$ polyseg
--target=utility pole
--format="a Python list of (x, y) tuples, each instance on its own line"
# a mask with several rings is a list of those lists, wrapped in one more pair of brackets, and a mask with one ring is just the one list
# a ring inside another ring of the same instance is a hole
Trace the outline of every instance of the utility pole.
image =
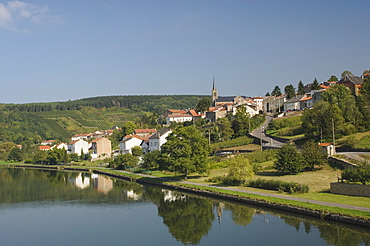
[(335, 134), (334, 121), (332, 117), (332, 129), (333, 141), (334, 149), (335, 147)]
[(260, 139), (261, 151), (263, 151), (263, 147), (262, 134), (264, 130), (264, 126), (263, 128), (262, 126), (260, 134)]

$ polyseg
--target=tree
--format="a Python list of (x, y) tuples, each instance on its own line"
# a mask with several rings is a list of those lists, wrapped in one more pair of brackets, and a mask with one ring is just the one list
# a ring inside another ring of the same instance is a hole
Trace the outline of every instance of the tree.
[(231, 122), (226, 118), (221, 118), (217, 120), (218, 128), (219, 128), (220, 136), (221, 140), (224, 141), (229, 140), (233, 134), (233, 131)]
[(331, 76), (328, 80), (328, 82), (334, 82), (338, 81), (338, 79), (335, 75), (331, 75)]
[(211, 106), (211, 98), (209, 97), (204, 97), (200, 99), (197, 104), (196, 107), (197, 112), (206, 112), (208, 111), (210, 106)]
[[(331, 138), (332, 134), (332, 130), (331, 127), (334, 120), (337, 131), (344, 123), (344, 119), (342, 115), (342, 112), (339, 107), (335, 104), (331, 104), (326, 101), (322, 100), (315, 103), (315, 104), (312, 110), (304, 110), (302, 117), (302, 127), (305, 131), (307, 137), (312, 137), (316, 136), (317, 137), (322, 134), (323, 138)], [(335, 132), (338, 133), (338, 131)]]
[(164, 168), (168, 170), (178, 172), (184, 174), (186, 179), (189, 173), (196, 172), (203, 173), (208, 171), (208, 157), (210, 152), (210, 148), (208, 144), (208, 140), (204, 137), (201, 134), (194, 126), (180, 126), (172, 132), (167, 138), (167, 142), (162, 146), (161, 151), (163, 155)]
[(230, 183), (238, 185), (244, 185), (247, 181), (248, 179), (253, 177), (254, 175), (253, 167), (250, 164), (248, 158), (245, 157), (241, 155), (239, 155), (232, 159), (232, 160), (228, 161), (228, 166), (230, 167), (228, 175), (226, 179), (226, 183)]
[(141, 147), (139, 146), (135, 146), (133, 147), (132, 147), (131, 151), (133, 156), (141, 156), (143, 153), (143, 151)]
[(353, 76), (352, 72), (351, 72), (347, 70), (345, 71), (343, 71), (341, 75), (341, 78), (344, 78), (346, 76)]
[(302, 171), (304, 166), (304, 161), (301, 154), (298, 151), (296, 147), (293, 143), (289, 142), (289, 143), (284, 144), (282, 148), (278, 151), (277, 155), (277, 159), (274, 163), (274, 167), (280, 172), (287, 174), (296, 174)]
[(322, 100), (329, 102), (332, 105), (338, 105), (339, 108), (342, 112), (345, 122), (346, 122), (353, 125), (354, 126), (358, 126), (361, 124), (363, 116), (361, 114), (356, 105), (356, 102), (354, 97), (348, 89), (348, 88), (343, 85), (334, 85), (329, 89), (331, 90), (326, 90), (322, 95)]
[(141, 167), (150, 170), (155, 170), (159, 168), (160, 166), (160, 162), (161, 152), (158, 150), (154, 150), (144, 155), (142, 165), (141, 163)]
[(368, 76), (364, 78), (363, 83), (361, 90), (361, 95), (362, 93), (369, 102), (370, 100), (370, 76)]
[(33, 162), (37, 164), (44, 164), (46, 162), (47, 158), (47, 152), (43, 150), (37, 150), (33, 157)]
[(311, 89), (314, 90), (319, 90), (320, 88), (320, 86), (316, 78), (315, 78), (312, 84)]
[(203, 237), (208, 234), (212, 227), (212, 222), (214, 221), (213, 202), (210, 200), (198, 197), (180, 194), (175, 191), (171, 193), (171, 199), (160, 199), (158, 207), (158, 215), (163, 218), (163, 223), (167, 226), (169, 231), (174, 238), (185, 245), (198, 245)]
[(244, 136), (249, 133), (249, 120), (250, 122), (249, 114), (246, 110), (246, 107), (243, 105), (241, 105), (237, 108), (234, 119), (232, 122), (232, 128), (234, 132), (234, 135), (235, 137)]
[(292, 84), (285, 86), (284, 91), (284, 92), (287, 96), (287, 99), (289, 99), (295, 96), (295, 89)]
[(135, 167), (138, 163), (139, 159), (131, 154), (129, 153), (125, 154), (116, 156), (113, 162), (111, 164), (110, 162), (110, 167), (112, 167), (121, 170), (126, 170), (124, 169)]
[(299, 81), (298, 85), (298, 89), (297, 94), (300, 95), (304, 95), (305, 94), (304, 85), (302, 81)]
[(16, 147), (12, 148), (8, 156), (8, 161), (21, 162), (22, 160), (22, 151), (19, 147)]
[(264, 95), (266, 96), (270, 96), (270, 93), (268, 92)]
[(322, 150), (320, 146), (313, 141), (312, 140), (307, 142), (302, 146), (302, 154), (303, 158), (305, 161), (305, 165), (308, 170), (314, 170), (316, 165), (317, 166), (321, 167), (328, 163), (327, 162), (327, 156)]
[(275, 86), (275, 87), (272, 92), (271, 94), (272, 96), (276, 96), (277, 97), (282, 95), (281, 90), (279, 86)]

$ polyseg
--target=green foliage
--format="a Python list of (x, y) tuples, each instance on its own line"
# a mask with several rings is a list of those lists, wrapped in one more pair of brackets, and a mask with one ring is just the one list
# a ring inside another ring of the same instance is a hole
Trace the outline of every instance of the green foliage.
[(315, 78), (312, 84), (311, 89), (314, 90), (319, 90), (320, 88), (320, 86), (316, 78)]
[(304, 85), (302, 81), (299, 81), (298, 86), (297, 94), (300, 95), (304, 95), (305, 94)]
[(240, 185), (244, 185), (247, 181), (248, 179), (253, 177), (254, 175), (253, 167), (250, 164), (248, 159), (242, 155), (237, 155), (237, 156), (228, 161), (227, 162), (229, 167), (230, 167), (228, 175), (225, 177), (224, 182), (225, 184)]
[(167, 138), (167, 142), (162, 146), (161, 150), (162, 156), (162, 160), (164, 164), (163, 168), (167, 170), (173, 171), (177, 172), (182, 173), (187, 177), (189, 173), (196, 172), (202, 173), (208, 171), (208, 158), (210, 151), (207, 139), (203, 137), (199, 131), (193, 126), (188, 126), (186, 127), (180, 126), (173, 131)]
[(347, 71), (343, 71), (341, 75), (341, 78), (344, 78), (346, 76), (353, 76), (353, 73), (351, 71), (345, 70)]
[(293, 85), (291, 84), (286, 86), (285, 85), (284, 91), (287, 97), (287, 99), (289, 99), (295, 96), (295, 89)]
[(141, 165), (142, 168), (150, 170), (156, 170), (160, 167), (159, 162), (160, 164), (160, 160), (161, 154), (159, 150), (154, 150), (144, 155), (142, 164)]
[(114, 168), (119, 170), (123, 170), (134, 167), (138, 164), (139, 159), (135, 156), (129, 153), (125, 154), (116, 156), (112, 162), (110, 162), (109, 166), (110, 168)]
[(289, 127), (296, 127), (301, 125), (302, 124), (302, 120), (301, 116), (294, 116), (296, 117), (283, 118), (279, 118), (275, 119), (269, 123), (268, 129), (273, 130), (278, 130)]
[(327, 160), (327, 156), (322, 150), (320, 146), (313, 141), (307, 141), (302, 147), (302, 155), (305, 162), (305, 165), (306, 169), (310, 170), (314, 170), (316, 166), (321, 167), (325, 165), (327, 165), (328, 161)]
[(331, 76), (328, 80), (328, 82), (337, 82), (338, 80), (338, 79), (335, 75), (331, 75)]
[(275, 159), (278, 151), (277, 149), (269, 149), (262, 151), (260, 150), (245, 154), (244, 153), (245, 157), (249, 159), (250, 163), (262, 163), (267, 161), (271, 161)]
[(196, 110), (199, 112), (204, 112), (208, 111), (208, 110), (211, 105), (212, 101), (210, 97), (205, 97), (201, 98), (198, 102), (196, 106)]
[(220, 135), (221, 142), (222, 141), (226, 141), (230, 139), (231, 138), (233, 134), (232, 125), (228, 118), (221, 118), (217, 120), (217, 124), (219, 129)]
[(248, 184), (247, 186), (257, 188), (273, 190), (282, 191), (290, 193), (290, 194), (295, 193), (308, 193), (309, 191), (309, 186), (293, 182), (287, 182), (276, 180), (256, 179), (258, 180), (251, 180)]
[(15, 147), (13, 148), (12, 148), (8, 156), (8, 161), (21, 162), (23, 158), (23, 154), (21, 149), (19, 147)]
[(133, 156), (141, 156), (143, 153), (143, 151), (141, 147), (139, 146), (134, 146), (131, 150)]
[(285, 174), (296, 174), (302, 171), (304, 167), (304, 161), (302, 156), (298, 151), (295, 145), (294, 144), (289, 142), (282, 147), (277, 154), (277, 159), (274, 163), (274, 167), (280, 172), (281, 172)]
[(271, 95), (272, 96), (276, 96), (277, 97), (282, 95), (281, 90), (279, 86), (275, 86), (275, 87), (272, 92)]
[(214, 152), (220, 149), (233, 147), (247, 145), (247, 144), (251, 144), (253, 141), (254, 140), (246, 136), (242, 136), (237, 138), (221, 142), (215, 143), (214, 142), (211, 146), (213, 152)]
[(355, 183), (359, 182), (364, 185), (365, 185), (369, 183), (370, 181), (370, 165), (369, 165), (366, 163), (361, 165), (356, 168), (349, 168), (345, 169), (342, 173), (342, 179), (348, 181), (346, 182)]

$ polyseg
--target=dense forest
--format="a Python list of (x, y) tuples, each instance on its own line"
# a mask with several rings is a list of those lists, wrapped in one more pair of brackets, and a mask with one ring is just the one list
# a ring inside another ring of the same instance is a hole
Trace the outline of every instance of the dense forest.
[(171, 108), (176, 109), (191, 108), (195, 107), (200, 98), (205, 96), (193, 95), (134, 95), (132, 96), (109, 96), (88, 98), (64, 102), (37, 103), (19, 104), (7, 104), (3, 105), (5, 110), (16, 110), (30, 112), (55, 111), (78, 110), (82, 106), (89, 106), (100, 109), (101, 108), (110, 108), (115, 107), (133, 110), (138, 110), (150, 112), (154, 112), (158, 114), (162, 114), (167, 109)]

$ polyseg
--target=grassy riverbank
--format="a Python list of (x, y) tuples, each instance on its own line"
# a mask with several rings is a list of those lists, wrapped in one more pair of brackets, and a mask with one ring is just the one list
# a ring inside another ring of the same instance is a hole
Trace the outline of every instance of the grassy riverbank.
[[(370, 212), (367, 212), (350, 209), (335, 207), (320, 205), (307, 202), (296, 201), (288, 200), (290, 196), (294, 197), (298, 197), (306, 199), (310, 199), (318, 201), (331, 202), (348, 205), (365, 207), (370, 208), (370, 198), (338, 195), (325, 192), (322, 192), (294, 195), (281, 194), (286, 195), (287, 199), (258, 195), (245, 192), (258, 190), (260, 192), (272, 194), (277, 192), (245, 187), (233, 187), (241, 191), (235, 191), (225, 190), (221, 188), (209, 187), (202, 186), (205, 181), (200, 181), (199, 185), (195, 184), (187, 184), (176, 182), (169, 182), (154, 178), (142, 177), (141, 175), (133, 173), (124, 173), (120, 171), (105, 168), (81, 166), (76, 166), (70, 167), (69, 165), (68, 169), (72, 168), (77, 171), (79, 170), (83, 171), (88, 170), (99, 170), (109, 174), (128, 177), (138, 181), (143, 180), (147, 180), (158, 183), (158, 184), (163, 183), (170, 185), (186, 187), (198, 190), (204, 190), (224, 194), (236, 196), (243, 198), (248, 198), (275, 204), (281, 204), (320, 211), (324, 217), (328, 214), (338, 214), (347, 215), (358, 218), (362, 218), (368, 220), (370, 219)], [(6, 167), (16, 165), (22, 165), (26, 167), (45, 168), (64, 168), (60, 166), (27, 165), (20, 163), (11, 163), (1, 162), (0, 165)], [(160, 175), (156, 175), (169, 178), (175, 178), (169, 174)], [(187, 180), (195, 183), (195, 179)], [(180, 181), (180, 175), (175, 177)]]

